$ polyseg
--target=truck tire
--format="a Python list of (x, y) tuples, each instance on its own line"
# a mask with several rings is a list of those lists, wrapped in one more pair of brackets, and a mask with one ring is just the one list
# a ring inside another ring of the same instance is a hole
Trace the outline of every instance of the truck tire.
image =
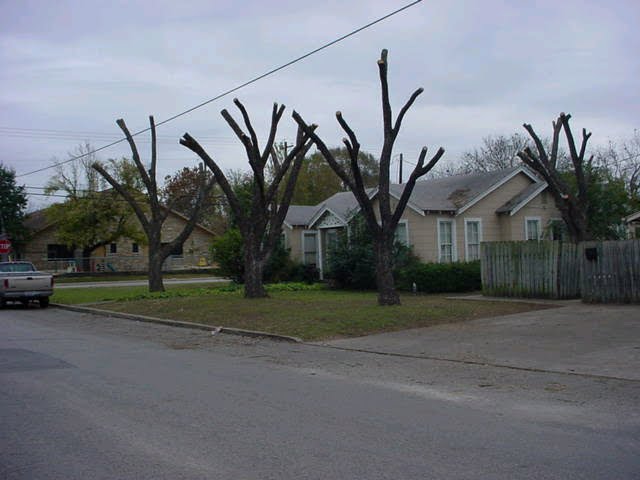
[(49, 298), (47, 297), (41, 297), (43, 298), (39, 298), (39, 304), (40, 308), (47, 308), (49, 305)]
[(4, 309), (5, 308), (6, 308), (7, 303), (5, 299), (1, 299), (0, 302), (0, 308)]

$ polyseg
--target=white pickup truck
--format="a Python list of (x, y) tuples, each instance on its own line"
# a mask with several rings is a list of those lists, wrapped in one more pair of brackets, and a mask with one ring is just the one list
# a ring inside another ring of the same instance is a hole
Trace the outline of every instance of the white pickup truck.
[(38, 272), (32, 263), (23, 261), (17, 261), (15, 262), (0, 262), (0, 305), (3, 309), (9, 301), (20, 302), (26, 307), (31, 300), (38, 300), (40, 307), (45, 309), (49, 304), (49, 296), (53, 294), (53, 289), (54, 281), (53, 276), (42, 272)]

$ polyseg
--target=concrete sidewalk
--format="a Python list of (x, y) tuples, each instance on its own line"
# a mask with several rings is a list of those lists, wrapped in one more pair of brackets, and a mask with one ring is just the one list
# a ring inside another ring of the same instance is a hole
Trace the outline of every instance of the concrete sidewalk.
[(512, 315), (362, 337), (336, 340), (324, 343), (335, 347), (366, 350), (387, 353), (483, 363), (521, 368), (612, 377), (634, 380), (640, 380), (640, 306), (602, 305), (592, 305), (566, 301), (564, 306)]

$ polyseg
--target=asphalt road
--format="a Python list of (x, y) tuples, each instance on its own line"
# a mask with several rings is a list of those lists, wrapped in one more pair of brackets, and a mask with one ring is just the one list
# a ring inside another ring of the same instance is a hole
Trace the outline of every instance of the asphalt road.
[(0, 478), (5, 479), (401, 479), (636, 479), (640, 477), (640, 382), (531, 372), (388, 356), (219, 335), (62, 311), (17, 308), (0, 311)]

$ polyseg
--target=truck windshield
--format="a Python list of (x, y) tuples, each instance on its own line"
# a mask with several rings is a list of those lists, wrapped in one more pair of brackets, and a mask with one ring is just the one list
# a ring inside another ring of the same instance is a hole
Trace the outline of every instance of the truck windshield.
[(10, 272), (31, 272), (36, 271), (31, 263), (27, 263), (21, 262), (23, 263), (0, 263), (0, 271), (5, 273)]

